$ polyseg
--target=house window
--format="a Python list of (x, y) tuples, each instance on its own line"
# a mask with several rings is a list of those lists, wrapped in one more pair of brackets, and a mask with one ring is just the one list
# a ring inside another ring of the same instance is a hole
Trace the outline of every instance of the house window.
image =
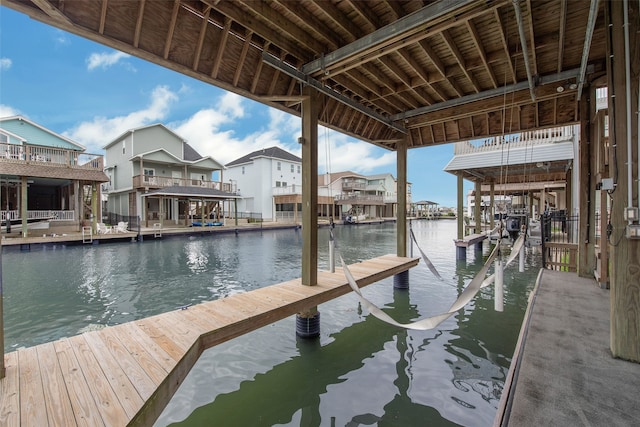
[(281, 186), (280, 183), (281, 185), (280, 181), (276, 181), (276, 187), (280, 187)]
[(286, 187), (287, 185), (287, 183), (286, 182), (282, 182), (281, 185), (282, 187)]
[(277, 170), (280, 171), (281, 169), (281, 162), (277, 162)]
[(144, 181), (147, 182), (153, 181), (153, 178), (155, 174), (155, 170), (153, 169), (146, 169), (146, 167), (143, 171), (144, 177)]
[(245, 168), (246, 167), (242, 166), (242, 173), (244, 176), (245, 172)]
[(301, 167), (299, 164), (297, 167), (297, 173), (300, 174), (301, 172)]
[(294, 171), (294, 166), (292, 163), (291, 168), (291, 173), (295, 172)]
[(122, 143), (122, 154), (124, 155), (126, 151), (126, 140), (123, 140)]
[(6, 134), (0, 133), (0, 143), (8, 143), (8, 136)]

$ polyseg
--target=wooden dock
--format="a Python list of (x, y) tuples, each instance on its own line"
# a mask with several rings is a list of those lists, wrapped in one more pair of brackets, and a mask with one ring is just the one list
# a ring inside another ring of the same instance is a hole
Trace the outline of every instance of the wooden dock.
[[(208, 348), (331, 300), (351, 291), (341, 268), (334, 273), (319, 272), (317, 286), (305, 286), (297, 279), (244, 293), (139, 320), (20, 350), (5, 355), (6, 377), (0, 381), (0, 426), (102, 426), (151, 425), (158, 417), (203, 351)], [(418, 264), (419, 259), (387, 255), (348, 266), (359, 286), (363, 287), (412, 268)]]

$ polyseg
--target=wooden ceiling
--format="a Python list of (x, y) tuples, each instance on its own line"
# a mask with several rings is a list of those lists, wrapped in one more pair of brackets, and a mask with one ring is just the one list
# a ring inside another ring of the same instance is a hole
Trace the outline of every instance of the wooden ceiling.
[(396, 0), (382, 1), (342, 0), (301, 1), (295, 0), (165, 0), (111, 0), (93, 1), (59, 0), (2, 0), (2, 4), (53, 26), (90, 39), (293, 114), (300, 114), (301, 80), (325, 92), (319, 122), (357, 138), (392, 150), (407, 133), (409, 148), (413, 148), (578, 122), (577, 92), (605, 70), (605, 47), (604, 1), (572, 0)]

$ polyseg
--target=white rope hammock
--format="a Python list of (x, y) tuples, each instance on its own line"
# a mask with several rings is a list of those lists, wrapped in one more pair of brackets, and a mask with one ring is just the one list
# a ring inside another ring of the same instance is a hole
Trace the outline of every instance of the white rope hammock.
[[(435, 328), (464, 306), (474, 298), (480, 289), (490, 284), (494, 275), (484, 280), (492, 263), (500, 251), (501, 242), (498, 239), (498, 243), (493, 250), (483, 266), (451, 306), (446, 312), (410, 323), (399, 323), (377, 306), (363, 296), (355, 280), (348, 267), (340, 254), (340, 259), (344, 273), (351, 288), (356, 293), (364, 307), (375, 317), (391, 325), (407, 329), (416, 330), (429, 330)], [(517, 256), (524, 242), (525, 234), (521, 234), (512, 247), (511, 253), (505, 266), (509, 265)], [(422, 250), (418, 247), (425, 262), (430, 269), (437, 277), (441, 278)]]

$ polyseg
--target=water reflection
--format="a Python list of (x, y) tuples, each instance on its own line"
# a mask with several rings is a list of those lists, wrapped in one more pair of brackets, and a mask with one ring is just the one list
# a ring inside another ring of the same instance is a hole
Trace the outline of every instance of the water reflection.
[[(205, 351), (156, 425), (161, 426), (177, 422), (187, 425), (337, 425), (482, 425), (491, 424), (518, 333), (527, 298), (537, 272), (537, 258), (528, 253), (525, 274), (511, 268), (505, 272), (505, 302), (502, 314), (493, 311), (492, 286), (481, 290), (473, 301), (432, 331), (404, 331), (385, 324), (364, 312), (352, 293), (322, 305), (321, 340), (299, 342), (295, 337), (295, 319), (289, 318)], [(301, 232), (292, 230), (149, 240), (141, 244), (110, 244), (70, 247), (44, 247), (29, 253), (4, 249), (6, 349), (33, 345), (95, 327), (116, 324), (292, 279), (300, 275)], [(453, 240), (457, 229), (454, 221), (422, 221), (411, 224), (417, 239), (444, 279), (437, 281), (423, 263), (410, 271), (410, 290), (393, 290), (392, 278), (364, 288), (364, 296), (403, 323), (445, 311), (464, 289), (489, 253), (488, 244), (481, 253), (470, 250), (466, 262), (456, 261)], [(338, 250), (347, 263), (396, 252), (395, 224), (335, 228)], [(319, 268), (328, 269), (328, 229), (319, 229)]]

